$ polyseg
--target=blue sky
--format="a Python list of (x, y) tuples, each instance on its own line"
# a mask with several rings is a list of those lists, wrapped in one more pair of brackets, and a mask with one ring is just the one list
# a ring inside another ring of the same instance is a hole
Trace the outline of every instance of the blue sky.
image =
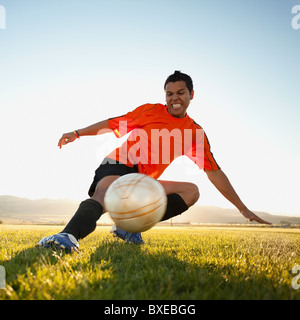
[[(300, 215), (298, 196), (300, 176), (299, 126), (300, 106), (299, 94), (300, 50), (300, 30), (292, 29), (292, 8), (300, 1), (278, 0), (227, 0), (211, 1), (191, 0), (181, 1), (158, 0), (146, 1), (128, 0), (42, 1), (0, 0), (6, 11), (6, 29), (0, 31), (0, 135), (1, 139), (0, 194), (11, 194), (32, 198), (85, 198), (94, 171), (105, 154), (118, 143), (111, 134), (101, 137), (85, 137), (61, 150), (57, 149), (56, 144), (62, 133), (83, 127), (106, 118), (122, 114), (144, 103), (164, 102), (163, 84), (167, 76), (177, 70), (190, 74), (194, 81), (195, 96), (188, 113), (206, 130), (216, 159), (248, 207), (254, 210)], [(193, 166), (174, 163), (162, 178), (193, 181), (199, 185), (201, 196), (199, 203), (232, 207), (212, 186), (201, 172), (195, 172)]]

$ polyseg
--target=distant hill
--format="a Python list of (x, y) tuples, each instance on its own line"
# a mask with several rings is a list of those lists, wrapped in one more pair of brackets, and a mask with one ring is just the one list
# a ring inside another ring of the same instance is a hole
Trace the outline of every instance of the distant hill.
[(79, 202), (74, 200), (66, 199), (60, 199), (56, 200), (50, 199), (44, 199), (32, 200), (24, 198), (21, 198), (13, 196), (0, 196), (0, 214), (40, 214), (44, 215), (56, 213), (57, 214), (71, 214), (78, 206)]
[[(25, 198), (21, 198), (13, 196), (0, 196), (0, 220), (4, 223), (20, 223), (55, 224), (66, 224), (76, 211), (80, 202), (68, 199), (57, 199), (59, 200), (48, 199), (30, 200)], [(247, 222), (245, 218), (239, 213), (237, 209), (226, 209), (210, 206), (197, 206), (192, 207), (183, 214), (172, 219), (172, 223), (209, 224), (242, 224)], [(279, 224), (283, 222), (293, 224), (300, 224), (300, 217), (291, 217), (283, 215), (274, 215), (264, 212), (254, 212), (263, 219), (269, 221), (274, 224)], [(107, 213), (100, 217), (99, 223), (107, 224), (111, 224), (112, 221)]]
[(68, 221), (78, 208), (79, 202), (74, 200), (66, 199), (57, 199), (59, 200), (47, 199), (32, 200), (13, 196), (0, 196), (0, 219), (5, 223), (64, 223)]

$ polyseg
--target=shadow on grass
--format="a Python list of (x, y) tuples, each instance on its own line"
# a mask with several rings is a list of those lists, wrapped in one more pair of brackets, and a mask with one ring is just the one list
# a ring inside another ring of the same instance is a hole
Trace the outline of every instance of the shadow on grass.
[(273, 278), (266, 274), (256, 274), (251, 277), (251, 273), (247, 274), (229, 265), (222, 266), (206, 263), (202, 264), (188, 262), (178, 258), (176, 252), (160, 252), (154, 253), (143, 246), (139, 246), (118, 241), (112, 242), (103, 241), (90, 257), (89, 263), (97, 269), (99, 262), (106, 258), (107, 263), (105, 267), (111, 270), (111, 274), (109, 278), (93, 282), (93, 288), (85, 298), (92, 299), (121, 299), (140, 300), (199, 300), (216, 299), (220, 300), (241, 299), (292, 299), (297, 297), (296, 292), (287, 285), (274, 283)]
[[(104, 240), (99, 243), (95, 251), (88, 256), (82, 253), (82, 259), (79, 253), (67, 254), (42, 248), (30, 248), (20, 251), (10, 260), (0, 262), (6, 269), (8, 289), (0, 293), (0, 299), (90, 299), (113, 300), (175, 300), (236, 299), (290, 299), (297, 298), (296, 293), (289, 286), (276, 284), (269, 275), (256, 274), (252, 277), (229, 265), (221, 266), (210, 264), (191, 263), (178, 258), (176, 252), (157, 252), (147, 249), (147, 245), (143, 246), (125, 243), (117, 240)], [(76, 284), (67, 288), (67, 282), (71, 280)], [(58, 273), (62, 280), (54, 280)], [(48, 278), (52, 273), (53, 279)], [(78, 275), (78, 279), (73, 278)]]

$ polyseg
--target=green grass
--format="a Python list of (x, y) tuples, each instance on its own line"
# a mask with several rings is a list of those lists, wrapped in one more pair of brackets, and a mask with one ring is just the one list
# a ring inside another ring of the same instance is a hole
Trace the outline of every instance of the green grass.
[(291, 283), (294, 276), (290, 270), (296, 265), (300, 265), (300, 230), (292, 229), (250, 228), (155, 228), (142, 234), (146, 245), (139, 246), (125, 243), (112, 237), (107, 227), (98, 227), (96, 231), (80, 242), (80, 253), (67, 254), (33, 247), (41, 238), (60, 231), (60, 227), (24, 226), (10, 226), (0, 225), (0, 264), (6, 268), (6, 290), (0, 290), (0, 300), (5, 299), (101, 299), (105, 300), (126, 299), (147, 299), (171, 300), (186, 299), (190, 300), (217, 299), (300, 299), (300, 291), (292, 288)]

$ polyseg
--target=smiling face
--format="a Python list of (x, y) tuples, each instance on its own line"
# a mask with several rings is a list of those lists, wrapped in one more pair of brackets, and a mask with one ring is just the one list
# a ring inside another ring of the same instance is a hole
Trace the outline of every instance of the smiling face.
[(169, 82), (166, 86), (165, 90), (166, 94), (166, 98), (167, 110), (172, 116), (179, 118), (184, 118), (186, 115), (186, 111), (190, 103), (194, 96), (194, 90), (190, 93), (184, 81), (177, 81), (175, 82)]

